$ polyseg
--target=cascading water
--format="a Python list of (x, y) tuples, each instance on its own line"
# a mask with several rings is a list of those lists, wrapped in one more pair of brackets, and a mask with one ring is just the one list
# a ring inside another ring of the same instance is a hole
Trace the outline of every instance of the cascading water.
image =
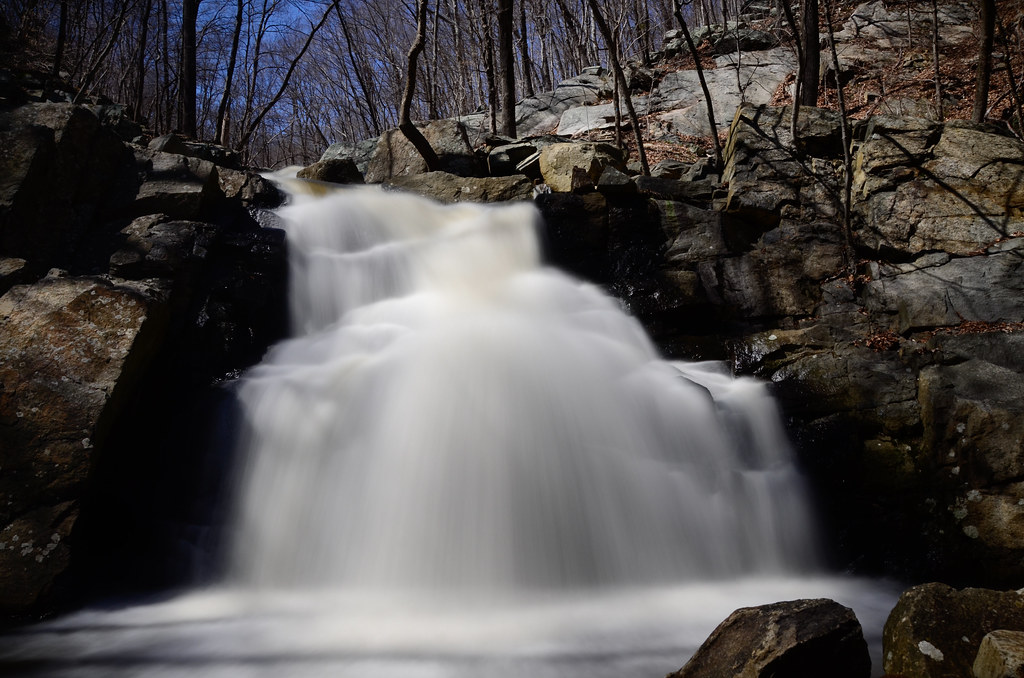
[(539, 265), (535, 210), (526, 204), (503, 207), (439, 206), (409, 195), (354, 189), (284, 211), (293, 255), (294, 323), (303, 336), (278, 346), (240, 389), (250, 428), (233, 573), (243, 582), (264, 586), (320, 586), (507, 591), (521, 588), (638, 585), (760, 572), (792, 571), (813, 566), (813, 534), (802, 487), (759, 384), (726, 378), (708, 366), (661, 363), (636, 321), (595, 288)]
[(460, 676), (656, 676), (678, 667), (715, 625), (737, 606), (826, 595), (857, 605), (861, 618), (884, 615), (890, 598), (872, 585), (826, 578), (819, 572), (810, 510), (771, 400), (757, 381), (731, 378), (717, 365), (662, 362), (638, 324), (596, 288), (541, 265), (533, 206), (442, 206), (407, 195), (353, 187), (320, 199), (300, 198), (283, 212), (291, 253), (295, 338), (278, 345), (238, 386), (245, 424), (225, 585), (168, 601), (116, 610), (83, 612), (38, 629), (15, 657), (47, 657), (45, 675), (84, 675), (80, 666), (56, 663), (46, 652), (56, 634), (65, 658), (87, 657), (107, 675), (187, 675), (201, 665), (203, 675)]

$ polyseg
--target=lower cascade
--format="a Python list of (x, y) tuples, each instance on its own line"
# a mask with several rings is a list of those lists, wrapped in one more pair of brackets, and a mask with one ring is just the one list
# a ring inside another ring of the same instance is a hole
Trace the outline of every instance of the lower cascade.
[(538, 214), (530, 204), (443, 206), (409, 195), (358, 186), (317, 198), (299, 195), (282, 211), (292, 256), (293, 338), (278, 345), (236, 387), (243, 413), (235, 498), (228, 520), (224, 582), (164, 599), (85, 610), (0, 640), (0, 662), (26, 662), (44, 676), (481, 676), (658, 676), (678, 668), (718, 623), (737, 607), (796, 598), (831, 597), (855, 608), (871, 644), (893, 600), (881, 584), (826, 575), (821, 564), (807, 491), (791, 457), (775, 405), (760, 382), (730, 376), (720, 364), (662, 361), (637, 322), (597, 288), (541, 264)]

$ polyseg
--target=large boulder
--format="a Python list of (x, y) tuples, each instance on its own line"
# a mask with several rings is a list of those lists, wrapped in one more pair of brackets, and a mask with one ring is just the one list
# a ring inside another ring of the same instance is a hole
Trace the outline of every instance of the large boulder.
[(832, 676), (838, 678), (867, 678), (870, 674), (871, 662), (860, 624), (852, 610), (827, 599), (789, 601), (737, 610), (720, 624), (684, 667), (668, 678), (719, 678), (725, 676), (748, 678), (803, 678), (809, 676)]
[(547, 146), (540, 151), (540, 170), (545, 182), (554, 192), (568, 192), (574, 190), (574, 177), (581, 170), (586, 183), (591, 187), (596, 186), (605, 168), (610, 166), (620, 170), (625, 170), (624, 158), (621, 150), (611, 144), (603, 143), (581, 142), (554, 144)]
[(971, 676), (973, 665), (983, 639), (989, 633), (996, 630), (1024, 631), (1024, 593), (971, 588), (959, 590), (937, 582), (914, 587), (903, 593), (885, 624), (883, 643), (884, 669), (889, 674), (911, 676), (918, 678), (944, 678), (948, 676)]
[(4, 470), (0, 481), (0, 614), (26, 613), (53, 591), (56, 578), (69, 567), (71, 553), (68, 540), (81, 508), (86, 483), (95, 461), (95, 450), (102, 447), (158, 344), (162, 324), (166, 319), (163, 290), (148, 283), (113, 282), (101, 279), (48, 277), (31, 286), (15, 286), (0, 299), (0, 465)]
[(484, 203), (523, 200), (531, 199), (533, 192), (533, 184), (527, 177), (520, 175), (475, 178), (471, 177), (463, 177), (439, 171), (394, 178), (386, 182), (386, 186), (415, 193), (444, 203), (465, 202), (479, 202)]
[(195, 219), (206, 215), (223, 195), (221, 191), (216, 166), (210, 161), (174, 153), (142, 150), (136, 152), (136, 162), (142, 182), (130, 211), (133, 216), (159, 213), (180, 219)]
[[(438, 157), (439, 163), (438, 170), (461, 176), (479, 176), (482, 172), (481, 164), (476, 157), (474, 150), (481, 140), (481, 134), (454, 119), (431, 121), (419, 129)], [(384, 133), (378, 140), (365, 172), (365, 182), (378, 183), (397, 177), (423, 173), (429, 169), (419, 152), (400, 130), (394, 129)]]

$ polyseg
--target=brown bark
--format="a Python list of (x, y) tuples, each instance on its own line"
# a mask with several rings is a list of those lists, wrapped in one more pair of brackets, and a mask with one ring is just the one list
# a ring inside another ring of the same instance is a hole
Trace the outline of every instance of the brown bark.
[(501, 78), (499, 83), (501, 106), (501, 130), (503, 134), (511, 138), (516, 138), (515, 105), (515, 84), (513, 34), (513, 13), (512, 0), (498, 0), (497, 6), (499, 63), (501, 67)]
[(987, 111), (992, 65), (992, 58), (995, 28), (995, 0), (980, 0), (981, 41), (979, 46), (978, 63), (976, 74), (976, 87), (972, 119), (976, 124), (984, 121)]
[(417, 33), (408, 55), (407, 77), (401, 105), (399, 129), (413, 145), (421, 155), (427, 165), (429, 171), (436, 171), (439, 167), (439, 161), (436, 153), (422, 134), (411, 121), (411, 105), (415, 90), (416, 65), (419, 55), (424, 48), (425, 44), (427, 5), (427, 0), (417, 0)]

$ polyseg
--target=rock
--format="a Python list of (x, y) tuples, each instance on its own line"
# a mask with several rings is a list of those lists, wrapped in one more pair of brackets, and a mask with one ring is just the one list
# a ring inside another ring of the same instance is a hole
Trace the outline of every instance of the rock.
[(487, 160), (489, 172), (492, 176), (505, 176), (524, 173), (519, 167), (522, 162), (537, 153), (542, 144), (531, 141), (506, 144), (495, 147), (488, 153)]
[(973, 675), (977, 678), (1024, 678), (1024, 633), (1018, 631), (996, 630), (986, 635), (983, 639), (973, 666)]
[[(556, 133), (561, 136), (573, 136), (592, 131), (612, 129), (615, 127), (615, 108), (613, 103), (574, 107), (565, 110), (560, 117)], [(625, 103), (620, 106), (620, 124), (623, 129), (632, 129)], [(632, 98), (636, 110), (644, 110), (648, 103), (647, 97), (637, 96)]]
[[(895, 51), (908, 46), (907, 22), (908, 14), (906, 10), (888, 5), (882, 0), (874, 0), (858, 6), (835, 37), (837, 41), (846, 42), (856, 38), (870, 40), (889, 53), (889, 58), (894, 58)], [(973, 7), (959, 3), (952, 3), (938, 7), (940, 33), (942, 41), (948, 44), (961, 42), (970, 39), (973, 34), (971, 28), (978, 18)], [(914, 36), (932, 34), (932, 20), (930, 8), (914, 8), (910, 11), (909, 18)]]
[(156, 152), (170, 153), (184, 155), (188, 155), (188, 149), (185, 144), (184, 139), (175, 134), (171, 133), (152, 139), (147, 146), (148, 150)]
[(54, 579), (68, 568), (71, 554), (68, 539), (80, 510), (86, 481), (94, 463), (94, 450), (101, 448), (148, 360), (158, 339), (162, 317), (162, 292), (149, 285), (114, 284), (96, 278), (47, 278), (31, 286), (15, 286), (0, 299), (0, 463), (4, 471), (0, 479), (0, 599), (0, 614), (25, 613), (53, 593)]
[[(736, 54), (732, 53), (716, 58), (717, 68), (705, 71), (705, 77), (712, 99), (716, 120), (720, 130), (727, 129), (741, 104), (761, 105), (770, 103), (776, 89), (797, 66), (791, 51), (779, 48), (761, 52), (750, 52), (743, 55), (738, 77), (735, 65)], [(710, 133), (702, 90), (694, 70), (668, 72), (651, 94), (650, 109), (658, 112), (657, 125), (675, 134), (705, 136)]]
[(114, 131), (122, 141), (129, 142), (143, 134), (143, 127), (131, 118), (125, 105), (115, 104), (108, 105), (86, 106), (100, 121), (102, 125)]
[(516, 175), (505, 177), (488, 177), (478, 178), (458, 176), (444, 172), (428, 172), (411, 176), (395, 177), (388, 181), (385, 186), (412, 192), (444, 203), (465, 202), (496, 202), (531, 199), (533, 192), (533, 183), (524, 175)]
[(971, 675), (973, 665), (984, 635), (996, 630), (1024, 631), (1024, 594), (1014, 591), (997, 591), (973, 588), (957, 590), (943, 584), (931, 583), (914, 587), (904, 592), (885, 624), (883, 643), (884, 668), (887, 673), (922, 678)]
[(380, 139), (376, 137), (351, 144), (340, 142), (330, 145), (321, 157), (319, 161), (326, 161), (336, 159), (351, 159), (361, 174), (366, 174), (371, 159)]
[(651, 169), (651, 177), (677, 180), (681, 179), (686, 172), (690, 169), (690, 165), (679, 161), (668, 159), (657, 162)]
[(724, 676), (739, 676), (754, 678), (798, 678), (827, 675), (839, 678), (866, 678), (870, 675), (871, 663), (861, 627), (852, 610), (827, 599), (791, 601), (738, 610), (720, 624), (684, 667), (668, 678), (718, 678)]
[(0, 258), (0, 297), (13, 286), (22, 282), (25, 276), (27, 263), (24, 259), (14, 258)]
[(597, 183), (597, 189), (601, 192), (607, 195), (622, 195), (635, 193), (637, 189), (636, 185), (632, 178), (628, 175), (611, 166), (606, 166), (602, 172)]
[(531, 137), (552, 133), (559, 124), (562, 114), (569, 108), (592, 105), (611, 96), (614, 88), (611, 75), (598, 66), (584, 70), (579, 76), (564, 81), (558, 84), (554, 91), (539, 94), (524, 100), (517, 104), (516, 111), (517, 134), (521, 137)]
[(121, 232), (126, 238), (121, 249), (114, 253), (110, 260), (110, 273), (124, 279), (166, 278), (184, 278), (188, 276), (196, 261), (206, 255), (207, 237), (203, 237), (204, 224), (198, 222), (172, 221), (165, 215), (150, 215), (136, 219)]
[(278, 207), (284, 202), (284, 194), (271, 182), (258, 174), (217, 167), (217, 173), (220, 189), (226, 198), (239, 200), (243, 206), (270, 209)]
[(53, 266), (71, 267), (78, 248), (95, 222), (115, 212), (134, 197), (137, 181), (132, 171), (129, 153), (115, 133), (102, 126), (97, 118), (86, 108), (69, 104), (44, 103), (28, 105), (0, 113), (0, 145), (5, 150), (0, 156), (0, 256), (26, 259), (26, 270), (38, 276)]
[(1021, 259), (1024, 249), (1024, 238), (1015, 238), (987, 256), (963, 257), (935, 263), (925, 260), (911, 264), (881, 267), (879, 271), (880, 277), (867, 283), (865, 293), (866, 306), (877, 315), (887, 314), (892, 318), (890, 327), (901, 333), (914, 329), (956, 325), (964, 321), (998, 322), (1003, 321), (1017, 322), (1024, 321), (1024, 264)]
[(714, 43), (714, 53), (720, 55), (734, 53), (738, 49), (744, 53), (744, 59), (748, 57), (747, 53), (772, 49), (780, 43), (775, 36), (764, 31), (749, 29), (739, 29), (732, 32), (727, 33)]
[(571, 143), (553, 144), (542, 149), (540, 157), (540, 170), (545, 182), (553, 191), (568, 192), (572, 190), (573, 168), (580, 168), (585, 172), (592, 185), (596, 185), (605, 167), (611, 166), (621, 171), (625, 169), (624, 160), (621, 150), (610, 144), (602, 143), (581, 142)]
[(364, 179), (356, 165), (355, 161), (350, 158), (335, 158), (326, 160), (322, 159), (312, 165), (298, 171), (296, 176), (300, 178), (340, 184), (364, 184)]
[(536, 204), (544, 220), (544, 229), (542, 241), (545, 247), (545, 260), (591, 281), (601, 282), (610, 279), (611, 265), (607, 201), (603, 195), (597, 192), (588, 194), (554, 193), (542, 193), (536, 197)]
[(171, 153), (144, 151), (136, 151), (136, 162), (142, 181), (131, 209), (132, 215), (165, 214), (176, 219), (194, 219), (201, 216), (212, 207), (217, 200), (223, 197), (216, 167), (209, 161)]
[[(449, 119), (432, 121), (419, 128), (439, 158), (439, 170), (462, 176), (479, 176), (480, 170), (474, 151), (476, 145), (470, 137), (470, 129), (458, 121)], [(379, 139), (365, 171), (365, 182), (370, 183), (380, 183), (392, 178), (427, 172), (427, 166), (421, 155), (399, 129), (386, 131)]]

